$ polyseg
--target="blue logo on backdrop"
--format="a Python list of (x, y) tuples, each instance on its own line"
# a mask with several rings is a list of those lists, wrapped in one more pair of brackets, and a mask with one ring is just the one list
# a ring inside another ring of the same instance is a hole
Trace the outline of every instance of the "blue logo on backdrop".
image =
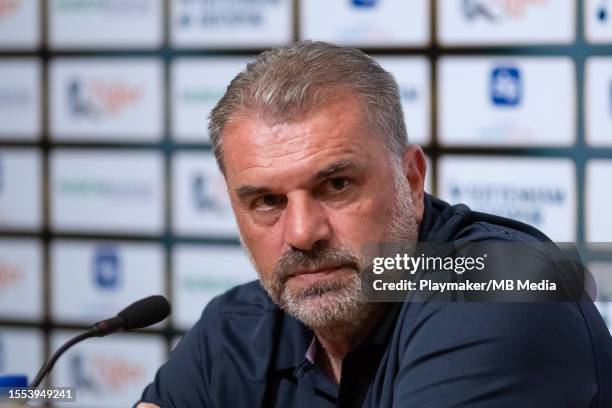
[(95, 114), (95, 112), (91, 104), (86, 101), (83, 94), (84, 93), (82, 81), (76, 79), (72, 79), (68, 85), (67, 92), (67, 104), (72, 114), (76, 116), (87, 116)]
[(608, 7), (607, 0), (601, 0), (596, 10), (596, 14), (597, 20), (598, 20), (603, 23), (607, 22), (609, 18), (609, 11)]
[(191, 183), (193, 205), (198, 210), (209, 211), (221, 214), (224, 213), (224, 208), (222, 203), (217, 199), (211, 190), (210, 182), (204, 174), (195, 174), (192, 179), (192, 185)]
[(515, 67), (495, 67), (491, 73), (490, 88), (491, 100), (494, 105), (499, 106), (505, 106), (512, 107), (520, 105), (522, 98), (522, 79), (520, 70)]
[(80, 390), (96, 391), (96, 387), (93, 380), (87, 374), (85, 368), (85, 364), (84, 359), (82, 355), (78, 353), (72, 355), (68, 361), (69, 371), (71, 379), (71, 383)]
[(488, 5), (484, 2), (476, 0), (463, 0), (463, 10), (465, 17), (469, 20), (473, 20), (479, 17), (482, 17), (490, 21), (496, 21), (497, 19), (495, 15)]
[(93, 260), (93, 276), (95, 285), (100, 288), (105, 289), (116, 289), (120, 283), (120, 261), (117, 249), (111, 246), (101, 246), (96, 249)]
[(378, 2), (378, 0), (351, 0), (353, 6), (357, 7), (370, 8), (376, 6)]

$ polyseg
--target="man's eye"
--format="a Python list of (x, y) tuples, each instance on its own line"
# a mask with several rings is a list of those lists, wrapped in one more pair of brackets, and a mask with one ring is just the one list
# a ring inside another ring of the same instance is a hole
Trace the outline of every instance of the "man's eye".
[(329, 180), (328, 179), (328, 183), (330, 190), (335, 191), (341, 191), (345, 189), (349, 185), (349, 181), (347, 179), (343, 178), (333, 178)]
[(266, 210), (276, 206), (280, 205), (282, 200), (280, 196), (269, 194), (267, 194), (261, 197), (260, 197), (253, 202), (252, 206), (256, 209), (261, 209)]

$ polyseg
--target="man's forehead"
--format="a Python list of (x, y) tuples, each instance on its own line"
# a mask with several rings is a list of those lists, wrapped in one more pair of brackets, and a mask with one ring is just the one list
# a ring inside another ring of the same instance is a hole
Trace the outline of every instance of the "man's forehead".
[(223, 143), (224, 159), (227, 173), (234, 176), (249, 170), (253, 170), (279, 167), (284, 168), (320, 160), (332, 160), (334, 156), (368, 154), (368, 137), (360, 109), (348, 103), (336, 103), (289, 122), (271, 123), (256, 115), (241, 115), (227, 124), (224, 130)]

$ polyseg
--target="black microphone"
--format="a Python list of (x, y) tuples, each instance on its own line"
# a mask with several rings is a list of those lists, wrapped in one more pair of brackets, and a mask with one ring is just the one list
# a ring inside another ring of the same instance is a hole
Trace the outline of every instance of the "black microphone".
[(171, 312), (171, 307), (167, 300), (161, 295), (154, 295), (137, 301), (124, 309), (115, 317), (95, 323), (91, 329), (96, 333), (91, 336), (102, 337), (120, 330), (133, 330), (143, 328), (157, 323), (166, 318)]
[(139, 300), (124, 309), (115, 317), (97, 322), (87, 331), (76, 336), (61, 346), (42, 367), (29, 387), (33, 389), (37, 388), (44, 378), (51, 370), (60, 356), (71, 347), (79, 342), (91, 337), (102, 337), (120, 331), (126, 331), (144, 328), (157, 323), (163, 320), (171, 314), (171, 307), (167, 300), (161, 295), (154, 295)]

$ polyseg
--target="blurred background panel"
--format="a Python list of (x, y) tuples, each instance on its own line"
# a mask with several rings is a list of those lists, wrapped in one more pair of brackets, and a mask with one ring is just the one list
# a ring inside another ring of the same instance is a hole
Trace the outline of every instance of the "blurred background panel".
[(42, 243), (40, 239), (32, 238), (4, 238), (0, 239), (0, 318), (7, 320), (25, 321), (33, 323), (42, 320), (44, 307), (43, 260)]
[(53, 150), (49, 155), (49, 223), (52, 230), (71, 232), (80, 231), (93, 233), (130, 235), (139, 234), (158, 235), (164, 231), (165, 193), (163, 158), (160, 152), (153, 149), (128, 149), (124, 150), (96, 149), (70, 149), (62, 148)]
[(299, 18), (299, 33), (300, 39), (312, 39), (359, 47), (377, 47), (386, 48), (391, 47), (424, 46), (430, 43), (431, 39), (430, 24), (431, 9), (429, 0), (412, 0), (408, 3), (402, 0), (354, 0), (342, 1), (311, 0), (300, 1)]
[(224, 57), (220, 56), (208, 56), (203, 58), (198, 57), (192, 58), (177, 58), (172, 61), (170, 69), (171, 105), (171, 119), (170, 130), (171, 136), (176, 142), (185, 143), (209, 143), (207, 124), (208, 115), (225, 92), (225, 89), (231, 80), (244, 68), (251, 58), (231, 56)]
[(0, 140), (16, 140), (27, 141), (40, 139), (42, 131), (42, 114), (41, 110), (42, 86), (42, 67), (39, 58), (19, 57), (17, 58), (3, 58), (0, 63)]
[(0, 46), (5, 50), (37, 50), (42, 44), (43, 28), (42, 11), (43, 2), (34, 0), (3, 0), (0, 4)]
[(43, 363), (45, 357), (45, 338), (44, 333), (40, 330), (31, 328), (11, 327), (2, 327), (0, 330), (0, 375), (25, 375), (30, 379), (34, 377)]
[(55, 321), (86, 325), (91, 322), (99, 321), (115, 314), (133, 301), (153, 294), (166, 292), (165, 267), (164, 253), (160, 244), (156, 243), (78, 240), (62, 240), (53, 240), (50, 247), (51, 316)]
[(587, 242), (606, 243), (612, 242), (612, 218), (610, 215), (610, 205), (612, 201), (612, 160), (597, 159), (588, 161), (586, 173), (587, 178), (585, 204), (586, 220), (585, 228)]
[(49, 112), (49, 133), (52, 140), (63, 141), (68, 140), (90, 142), (96, 141), (137, 142), (157, 141), (162, 138), (164, 123), (164, 114), (163, 77), (161, 61), (157, 59), (73, 58), (54, 58), (49, 63)]
[(211, 152), (178, 151), (174, 153), (171, 172), (173, 182), (172, 189), (172, 230), (175, 235), (196, 237), (206, 236), (238, 240), (239, 233), (231, 206), (225, 181)]
[(476, 211), (498, 214), (530, 224), (543, 231), (553, 240), (559, 242), (576, 242), (576, 192), (575, 167), (571, 160), (563, 158), (504, 157), (445, 155), (438, 160), (438, 195), (447, 202), (464, 203)]
[(612, 42), (612, 23), (611, 25), (612, 14), (608, 0), (583, 0), (585, 8), (584, 15), (585, 33), (585, 37), (590, 43), (608, 44)]
[(586, 62), (584, 91), (585, 95), (585, 135), (587, 143), (592, 146), (612, 147), (612, 57), (602, 57), (598, 56), (588, 58)]
[(0, 229), (5, 230), (40, 231), (43, 225), (43, 208), (45, 204), (43, 200), (43, 151), (35, 147), (10, 147), (0, 147)]
[(438, 107), (439, 143), (451, 146), (572, 146), (576, 138), (576, 94), (574, 61), (566, 57), (497, 57), (444, 57), (439, 60)]
[(422, 56), (382, 55), (375, 57), (379, 64), (393, 75), (398, 83), (403, 111), (405, 118), (411, 118), (406, 123), (407, 132), (410, 136), (410, 141), (425, 147), (431, 144), (431, 135), (432, 117), (431, 102), (432, 98), (431, 91), (431, 66), (428, 59)]
[(283, 44), (293, 40), (293, 14), (294, 4), (292, 0), (275, 0), (239, 1), (235, 0), (213, 1), (169, 0), (169, 12), (170, 42), (174, 47), (199, 49), (212, 48), (260, 49)]
[[(144, 388), (154, 376), (157, 369), (165, 360), (167, 351), (166, 343), (160, 336), (127, 334), (117, 334), (111, 337), (90, 339), (67, 351), (58, 362), (51, 375), (51, 385), (58, 387), (76, 387), (76, 396), (79, 407), (123, 407), (132, 405)], [(55, 350), (79, 332), (73, 331), (59, 330), (53, 333), (50, 346)], [(74, 406), (74, 402), (67, 402), (58, 406)]]
[(238, 247), (211, 245), (180, 244), (175, 247), (172, 264), (173, 310), (172, 321), (175, 325), (183, 330), (189, 329), (199, 318), (203, 310), (202, 305), (233, 286), (256, 279), (256, 274), (245, 253)]
[(129, 405), (188, 328), (198, 319), (210, 299), (237, 284), (255, 279), (257, 275), (242, 248), (224, 182), (211, 151), (206, 120), (231, 79), (264, 48), (305, 39), (330, 41), (362, 48), (397, 78), (410, 141), (423, 145), (428, 159), (427, 190), (451, 202), (463, 202), (478, 210), (501, 214), (535, 225), (555, 240), (578, 243), (600, 288), (597, 305), (612, 327), (612, 133), (612, 2), (606, 0), (161, 0), (0, 0), (0, 374), (27, 374), (31, 380), (44, 358), (72, 333), (146, 295), (164, 293), (174, 305), (172, 318), (144, 332), (81, 344), (62, 360), (50, 380), (53, 385), (78, 384), (80, 407), (120, 407)]
[(485, 0), (436, 0), (437, 7), (438, 41), (444, 46), (471, 46), (480, 47), (494, 45), (568, 44), (574, 43), (576, 36), (576, 10), (577, 0), (558, 0), (554, 1), (544, 0), (495, 1)]
[(40, 4), (47, 3), (47, 32), (46, 43), (49, 48), (56, 50), (83, 49), (109, 49), (158, 48), (163, 44), (164, 10), (165, 5), (163, 0), (88, 1), (54, 0), (46, 0)]

